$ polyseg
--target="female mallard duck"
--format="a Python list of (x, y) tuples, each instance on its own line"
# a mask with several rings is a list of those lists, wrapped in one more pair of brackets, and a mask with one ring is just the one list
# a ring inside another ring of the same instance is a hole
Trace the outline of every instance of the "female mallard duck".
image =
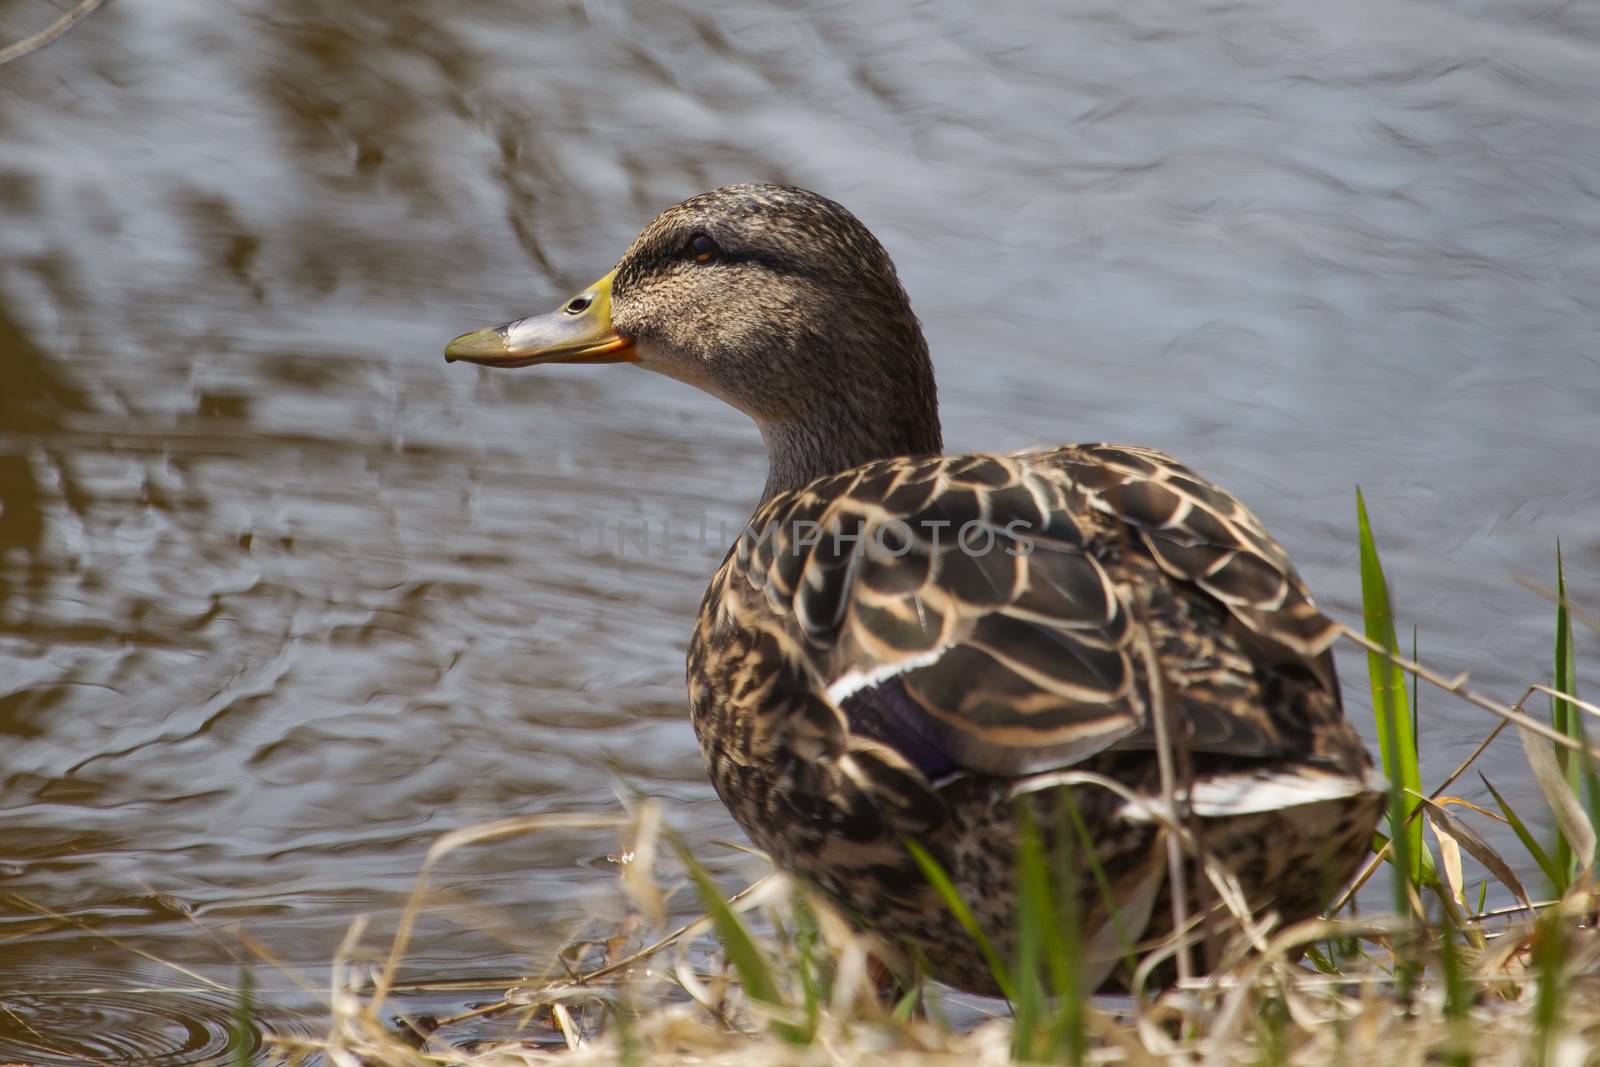
[(1237, 878), (1249, 903), (1293, 921), (1318, 914), (1366, 854), (1383, 796), (1362, 743), (1343, 717), (1330, 649), (1337, 627), (1317, 610), (1282, 549), (1232, 496), (1150, 448), (1089, 444), (1010, 454), (944, 455), (928, 348), (888, 255), (866, 228), (841, 206), (800, 188), (739, 184), (694, 197), (666, 210), (643, 231), (613, 271), (555, 311), (462, 336), (449, 343), (446, 358), (508, 368), (548, 362), (630, 362), (700, 387), (753, 417), (766, 443), (770, 471), (757, 510), (710, 583), (687, 654), (692, 720), (715, 788), (746, 833), (780, 865), (826, 889), (867, 927), (920, 954), (935, 977), (980, 993), (996, 988), (977, 946), (929, 886), (904, 844), (918, 840), (942, 864), (1000, 952), (1009, 952), (1018, 797), (1067, 782), (1113, 892), (1083, 876), (1079, 891), (1093, 989), (1113, 970), (1117, 936), (1155, 938), (1171, 930), (1163, 795), (1180, 796), (1194, 839)]

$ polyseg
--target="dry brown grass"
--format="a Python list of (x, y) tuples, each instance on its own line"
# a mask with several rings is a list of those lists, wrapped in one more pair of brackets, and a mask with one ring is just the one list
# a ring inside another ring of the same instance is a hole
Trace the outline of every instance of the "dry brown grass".
[[(274, 1041), (275, 1055), (290, 1063), (320, 1057), (341, 1067), (458, 1064), (485, 1067), (558, 1061), (564, 1064), (1000, 1064), (1017, 1062), (1018, 1024), (1002, 1010), (963, 1027), (943, 1022), (937, 1000), (885, 1002), (868, 961), (876, 947), (813, 894), (774, 872), (711, 910), (711, 915), (661, 935), (668, 894), (693, 887), (666, 854), (662, 812), (647, 802), (632, 815), (517, 818), (447, 835), (431, 849), (395, 940), (382, 953), (365, 950), (358, 925), (333, 969), (326, 1038)], [(1581, 869), (1558, 900), (1531, 901), (1511, 862), (1497, 854), (1468, 820), (1506, 820), (1449, 792), (1507, 725), (1516, 725), (1531, 771), (1557, 810), (1543, 815), (1574, 835), (1583, 812), (1557, 789), (1553, 751), (1578, 746), (1516, 705), (1503, 705), (1396, 655), (1391, 657), (1405, 671), (1503, 719), (1476, 750), (1411, 812), (1434, 831), (1437, 878), (1428, 884), (1402, 878), (1398, 893), (1410, 899), (1408, 917), (1322, 919), (1279, 930), (1273, 916), (1248, 916), (1222, 871), (1211, 870), (1212, 887), (1240, 926), (1218, 969), (1168, 990), (1124, 998), (1096, 998), (1068, 1018), (1058, 1003), (1032, 1025), (1079, 1027), (1080, 1040), (1052, 1046), (1054, 1060), (1102, 1063), (1423, 1064), (1529, 1064), (1570, 1067), (1600, 1062), (1600, 954), (1592, 838), (1576, 850)], [(512, 835), (574, 829), (616, 829), (631, 858), (620, 881), (634, 914), (614, 936), (596, 945), (587, 971), (557, 967), (481, 1006), (413, 1030), (385, 1011), (409, 938), (441, 863), (459, 848)], [(1502, 885), (1518, 903), (1495, 909), (1467, 905), (1473, 878)], [(462, 1040), (488, 1016), (498, 1016), (517, 1035), (485, 1046)], [(1152, 957), (1180, 954), (1184, 945), (1176, 941), (1149, 949)], [(758, 967), (757, 997), (739, 980)], [(1377, 871), (1387, 849), (1377, 852), (1363, 879)]]
[[(1240, 958), (1224, 970), (1139, 1003), (1102, 997), (1086, 1010), (1087, 1063), (1252, 1062), (1314, 1065), (1374, 1061), (1388, 1067), (1439, 1062), (1577, 1065), (1595, 1062), (1600, 1040), (1600, 943), (1589, 923), (1596, 898), (1585, 891), (1548, 907), (1542, 923), (1524, 915), (1480, 920), (1481, 949), (1461, 942), (1460, 980), (1469, 992), (1454, 1018), (1444, 974), (1436, 957), (1408, 997), (1402, 996), (1393, 969), (1397, 923), (1318, 920), (1239, 946)], [(632, 955), (591, 974), (536, 982), (510, 991), (488, 1010), (520, 1016), (527, 1036), (469, 1050), (452, 1044), (452, 1019), (426, 1039), (404, 1036), (381, 1012), (381, 972), (339, 965), (326, 1040), (285, 1043), (277, 1051), (291, 1062), (319, 1053), (337, 1065), (414, 1065), (613, 1064), (1001, 1064), (1013, 1062), (1012, 1021), (1001, 1016), (964, 1031), (920, 1014), (897, 1013), (879, 998), (865, 963), (871, 945), (831, 915), (820, 922), (832, 984), (808, 1042), (784, 1040), (774, 1023), (799, 1024), (797, 963), (776, 934), (759, 939), (770, 960), (781, 968), (789, 1011), (749, 999), (726, 968), (697, 966), (687, 946), (707, 931), (691, 927), (650, 956)], [(795, 927), (793, 888), (774, 875), (742, 901), (765, 914), (767, 929)], [(1301, 945), (1355, 937), (1361, 949), (1332, 976), (1290, 960)], [(1552, 1020), (1541, 1020), (1541, 989), (1553, 981), (1559, 1006)], [(1538, 952), (1539, 938), (1560, 940), (1560, 960), (1552, 967)], [(564, 1047), (551, 1048), (552, 1032), (564, 1038)]]

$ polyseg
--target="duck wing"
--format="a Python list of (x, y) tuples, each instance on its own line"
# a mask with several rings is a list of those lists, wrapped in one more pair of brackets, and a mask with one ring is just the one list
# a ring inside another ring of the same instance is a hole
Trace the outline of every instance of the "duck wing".
[(931, 780), (962, 771), (1013, 777), (1074, 764), (1106, 748), (1148, 746), (1151, 683), (1142, 649), (1150, 647), (1178, 702), (1180, 726), (1193, 750), (1268, 757), (1306, 747), (1291, 710), (1270, 707), (1271, 671), (1288, 670), (1317, 688), (1333, 686), (1327, 651), (1336, 626), (1318, 612), (1282, 550), (1236, 500), (1157, 451), (1108, 445), (1079, 445), (1026, 454), (904, 458), (872, 462), (775, 498), (758, 511), (724, 564), (724, 605), (749, 628), (774, 635), (816, 692), (842, 713), (851, 735), (885, 744)]

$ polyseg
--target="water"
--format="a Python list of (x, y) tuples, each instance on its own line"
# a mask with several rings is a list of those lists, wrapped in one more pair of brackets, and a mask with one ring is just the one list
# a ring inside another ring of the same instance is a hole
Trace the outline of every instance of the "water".
[[(706, 785), (683, 707), (681, 654), (704, 581), (763, 480), (759, 439), (738, 413), (631, 367), (495, 372), (442, 364), (440, 345), (457, 332), (551, 306), (607, 269), (637, 229), (669, 202), (730, 180), (794, 181), (841, 199), (895, 255), (934, 348), (952, 449), (1006, 448), (1076, 439), (1138, 441), (1174, 451), (1256, 507), (1334, 614), (1357, 617), (1352, 487), (1364, 487), (1404, 619), (1419, 625), (1423, 658), (1509, 700), (1548, 673), (1552, 605), (1518, 581), (1550, 582), (1557, 535), (1579, 605), (1600, 603), (1600, 112), (1600, 18), (1589, 7), (1531, 2), (1081, 3), (1053, 12), (1032, 4), (720, 3), (167, 0), (110, 3), (49, 48), (0, 71), (0, 1059), (217, 1061), (247, 936), (318, 984), (350, 920), (370, 915), (369, 945), (383, 946), (427, 846), (444, 830), (517, 813), (612, 810), (630, 789), (659, 797), (730, 884), (749, 864), (709, 843), (737, 833)], [(559, 940), (620, 916), (609, 835), (565, 833), (475, 849), (447, 860), (406, 975), (495, 977), (542, 969)], [(1491, 725), (1471, 707), (1423, 694), (1425, 779), (1441, 778)], [(283, 1033), (319, 1029), (316, 999), (257, 961), (264, 1020)], [(61, 9), (40, 0), (0, 3), (0, 43), (44, 27)], [(1513, 800), (1537, 803), (1513, 744), (1486, 763)], [(1360, 659), (1344, 659), (1354, 721), (1371, 737)], [(451, 1011), (463, 996), (406, 1002)]]

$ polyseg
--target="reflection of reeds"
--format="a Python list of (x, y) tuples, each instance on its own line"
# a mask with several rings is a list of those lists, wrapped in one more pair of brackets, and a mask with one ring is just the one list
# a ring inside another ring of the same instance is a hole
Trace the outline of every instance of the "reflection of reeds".
[[(1272, 915), (1251, 915), (1229, 873), (1210, 863), (1181, 816), (1164, 822), (1166, 833), (1193, 857), (1235, 933), (1208, 955), (1213, 971), (1158, 992), (1145, 987), (1148, 975), (1198, 941), (1206, 908), (1163, 944), (1109, 948), (1141, 956), (1129, 998), (1087, 999), (1096, 952), (1080, 935), (1077, 895), (1056, 890), (1079, 882), (1084, 863), (1104, 894), (1107, 888), (1065, 789), (1053, 824), (1040, 822), (1041, 805), (1021, 806), (1016, 959), (1002, 959), (969, 922), (1013, 1011), (965, 1031), (942, 1023), (939, 997), (914, 974), (893, 997), (873, 974), (876, 947), (812, 891), (774, 873), (727, 900), (681, 845), (675, 855), (707, 914), (630, 954), (625, 935), (604, 944), (597, 966), (523, 984), (496, 1001), (454, 1018), (399, 1031), (380, 1014), (422, 902), (427, 876), (445, 855), (464, 845), (547, 829), (620, 828), (633, 857), (622, 879), (643, 927), (663, 922), (665, 894), (651, 863), (665, 830), (655, 805), (642, 804), (632, 816), (554, 816), (517, 819), (447, 835), (433, 847), (385, 964), (371, 977), (337, 963), (327, 1039), (277, 1042), (290, 1061), (319, 1053), (338, 1064), (517, 1064), (555, 1058), (571, 1063), (776, 1063), (1235, 1062), (1331, 1064), (1379, 1058), (1388, 1063), (1590, 1063), (1600, 1042), (1600, 938), (1593, 927), (1599, 902), (1593, 868), (1600, 790), (1582, 716), (1600, 709), (1577, 698), (1571, 610), (1558, 557), (1554, 686), (1532, 685), (1516, 705), (1505, 706), (1398, 654), (1394, 618), (1364, 503), (1357, 504), (1366, 633), (1346, 632), (1368, 652), (1373, 704), (1392, 793), (1388, 835), (1377, 835), (1372, 861), (1326, 917), (1281, 929)], [(1426, 682), (1502, 718), (1467, 759), (1426, 795), (1420, 786), (1417, 682)], [(1486, 778), (1497, 813), (1449, 792), (1507, 725), (1515, 725), (1557, 837), (1547, 845)], [(451, 1027), (487, 1014), (520, 1015), (527, 1036), (470, 1052), (450, 1045)], [(1395, 890), (1395, 915), (1374, 918), (1345, 913), (1353, 893), (1387, 858)], [(1468, 823), (1474, 819), (1504, 823), (1527, 852), (1526, 858), (1506, 858)], [(911, 842), (925, 873), (958, 917), (971, 912), (933, 859)], [(1551, 893), (1531, 900), (1517, 867), (1542, 871)], [(1534, 720), (1522, 706), (1537, 692), (1550, 697), (1551, 722)], [(1499, 884), (1516, 905), (1490, 907), (1489, 883)]]

